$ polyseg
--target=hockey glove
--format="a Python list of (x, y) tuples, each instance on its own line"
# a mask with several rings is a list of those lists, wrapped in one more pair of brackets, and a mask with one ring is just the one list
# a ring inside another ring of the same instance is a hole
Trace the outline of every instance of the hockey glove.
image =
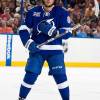
[(69, 38), (72, 37), (72, 32), (71, 28), (62, 27), (64, 28), (59, 28), (59, 31), (58, 29), (57, 34), (61, 34), (65, 33), (65, 35), (60, 38), (67, 39)]
[(36, 43), (31, 39), (30, 39), (26, 42), (25, 47), (32, 53), (34, 53), (40, 51), (37, 47)]
[(56, 35), (57, 33), (57, 31), (53, 21), (53, 19), (48, 19), (50, 20), (44, 20), (39, 23), (37, 27), (39, 33), (42, 33), (52, 37)]

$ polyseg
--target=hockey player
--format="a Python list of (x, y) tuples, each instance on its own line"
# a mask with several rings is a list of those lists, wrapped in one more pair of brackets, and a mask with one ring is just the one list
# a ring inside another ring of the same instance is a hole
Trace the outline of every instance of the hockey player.
[[(65, 8), (61, 7), (56, 5), (56, 0), (43, 0), (43, 4), (44, 5), (35, 7), (28, 11), (27, 15), (26, 13), (25, 24), (20, 26), (19, 29), (19, 33), (21, 40), (23, 44), (29, 51), (29, 56), (25, 69), (26, 72), (24, 77), (23, 82), (21, 85), (19, 95), (19, 100), (25, 100), (32, 87), (37, 79), (38, 75), (40, 75), (44, 61), (46, 60), (48, 62), (49, 68), (49, 74), (52, 75), (58, 87), (59, 92), (61, 96), (62, 100), (69, 100), (69, 88), (68, 83), (65, 66), (64, 63), (64, 57), (62, 43), (62, 39), (67, 39), (72, 35), (71, 30), (69, 13), (67, 12)], [(47, 40), (53, 37), (57, 34), (62, 34), (66, 29), (67, 31), (66, 35), (47, 44), (39, 48), (37, 48), (37, 45), (42, 43)]]

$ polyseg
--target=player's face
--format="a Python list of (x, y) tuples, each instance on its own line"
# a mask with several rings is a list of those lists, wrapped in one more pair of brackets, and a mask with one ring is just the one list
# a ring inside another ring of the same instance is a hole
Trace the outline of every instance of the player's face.
[(55, 0), (43, 0), (44, 4), (46, 7), (50, 7), (53, 6)]

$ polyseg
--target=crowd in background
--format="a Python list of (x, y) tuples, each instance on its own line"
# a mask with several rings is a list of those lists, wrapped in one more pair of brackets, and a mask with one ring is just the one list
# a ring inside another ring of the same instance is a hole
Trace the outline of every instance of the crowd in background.
[[(72, 21), (72, 26), (74, 26), (78, 24), (79, 23), (87, 22), (87, 23), (76, 30), (73, 31), (73, 36), (75, 37), (88, 38), (86, 37), (96, 38), (100, 38), (100, 18), (96, 18), (95, 13), (94, 0), (67, 0), (66, 3), (67, 1), (67, 5), (66, 7), (69, 12), (70, 12), (70, 16)], [(6, 33), (7, 34), (17, 34), (17, 31), (20, 24), (21, 15), (20, 13), (20, 9), (21, 3), (20, 5), (20, 0), (0, 0), (0, 33), (2, 34)], [(31, 8), (42, 3), (40, 2), (42, 1), (38, 0), (37, 1), (36, 5), (33, 1), (33, 4), (28, 1), (30, 0), (24, 0), (24, 12), (25, 12), (24, 14)], [(87, 20), (90, 20), (91, 18), (95, 20), (89, 21)], [(60, 2), (61, 5), (64, 5), (62, 4), (64, 3)], [(98, 0), (99, 2), (99, 6), (100, 4), (100, 0)]]

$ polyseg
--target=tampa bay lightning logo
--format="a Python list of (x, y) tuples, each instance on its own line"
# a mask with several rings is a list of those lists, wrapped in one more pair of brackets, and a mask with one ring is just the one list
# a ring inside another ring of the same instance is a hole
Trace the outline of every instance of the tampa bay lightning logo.
[(53, 18), (49, 19), (43, 20), (40, 22), (39, 23), (37, 26), (37, 30), (39, 35), (41, 32), (40, 27), (42, 24), (43, 23), (52, 25), (52, 27), (55, 27), (55, 24), (53, 20), (55, 18)]
[(47, 22), (53, 26), (55, 26), (55, 24), (53, 20), (54, 18), (50, 19), (48, 19)]

